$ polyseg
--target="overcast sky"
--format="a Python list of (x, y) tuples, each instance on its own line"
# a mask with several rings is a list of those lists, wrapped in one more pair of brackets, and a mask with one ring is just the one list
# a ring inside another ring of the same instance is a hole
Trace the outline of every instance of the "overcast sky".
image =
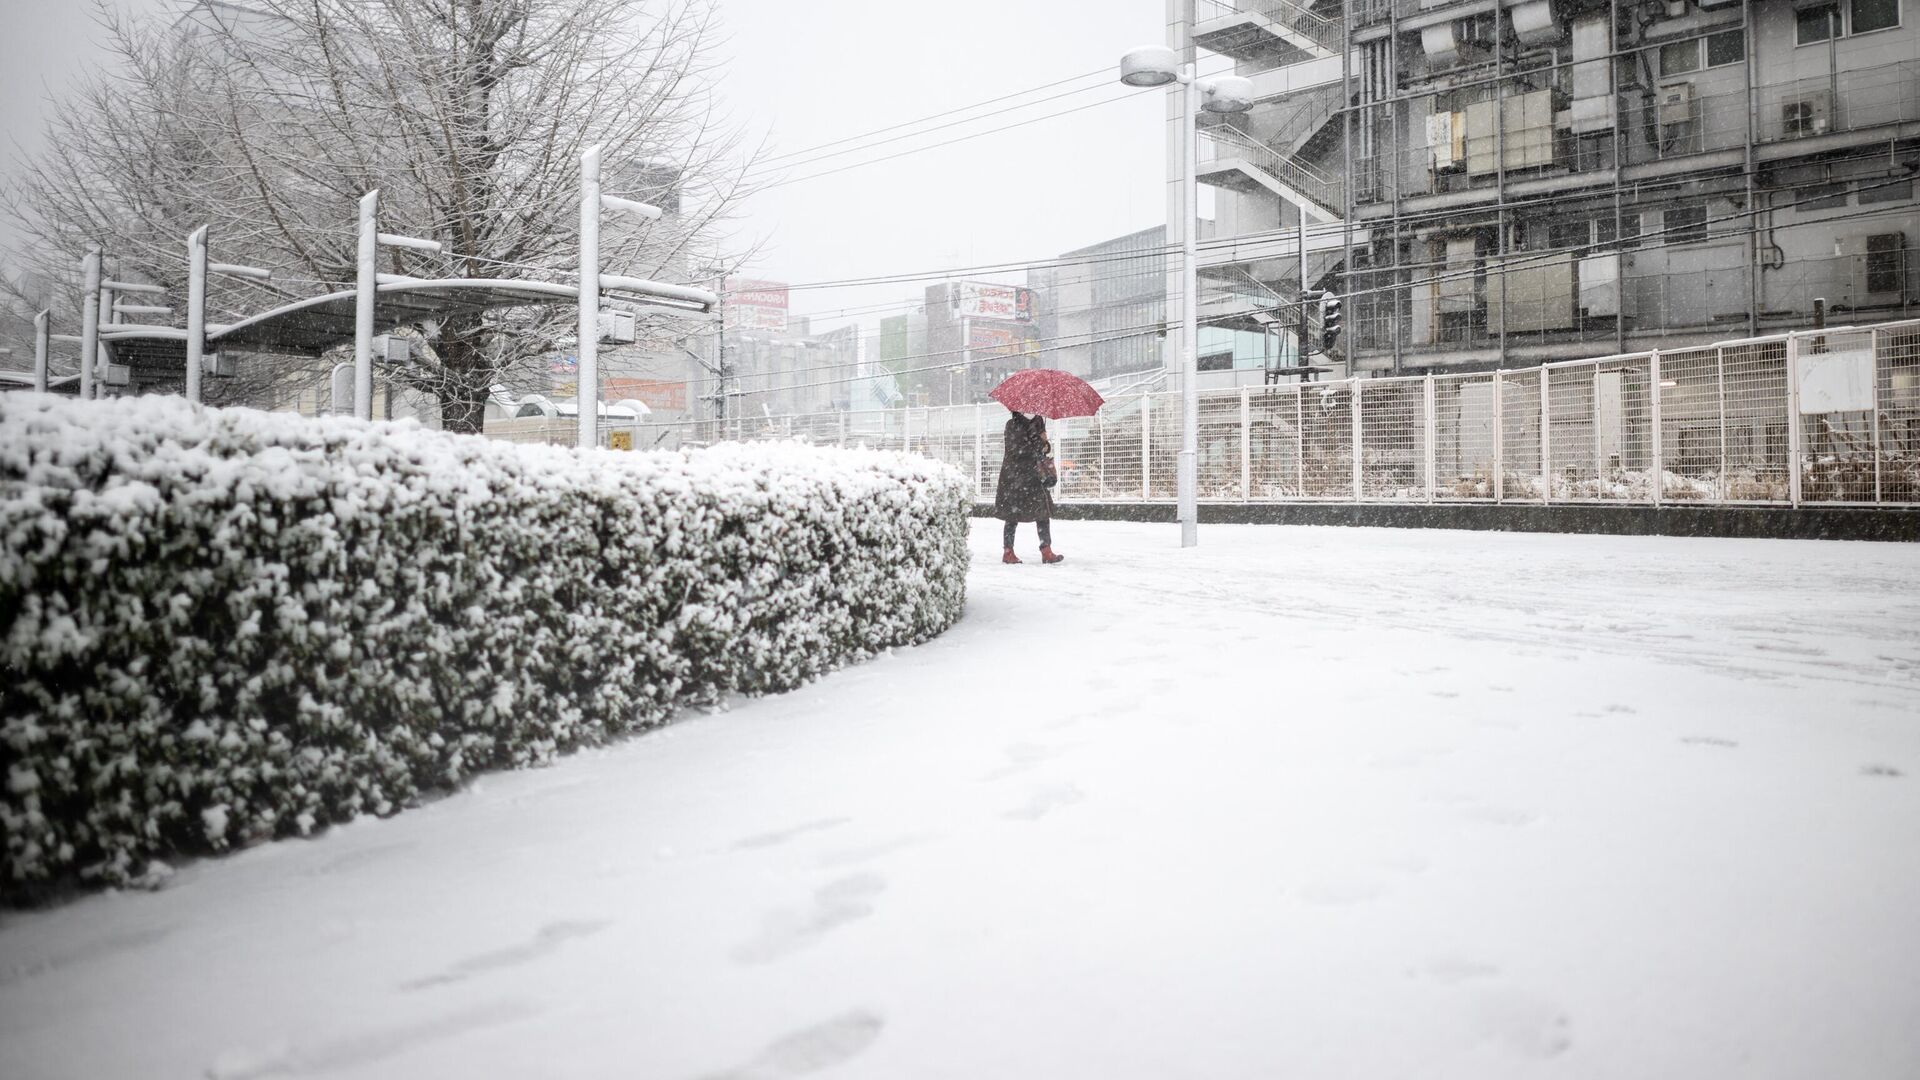
[[(797, 177), (1066, 108), (1093, 107), (889, 161), (786, 185), (756, 197), (739, 226), (743, 237), (766, 240), (757, 275), (797, 283), (1044, 258), (1163, 221), (1160, 92), (1094, 105), (1123, 95), (1117, 83), (1026, 110), (790, 171)], [(1161, 40), (1164, 0), (983, 0), (935, 4), (865, 0), (720, 0), (726, 25), (724, 95), (749, 132), (768, 137), (775, 153), (795, 151), (1113, 65), (1127, 47)], [(90, 6), (75, 0), (0, 0), (0, 114), (9, 166), (16, 146), (36, 151), (46, 95), (59, 92), (74, 72), (105, 59), (91, 43)], [(918, 285), (794, 293), (795, 312), (827, 312), (918, 296)], [(152, 12), (177, 10), (181, 0), (117, 0), (124, 9)]]

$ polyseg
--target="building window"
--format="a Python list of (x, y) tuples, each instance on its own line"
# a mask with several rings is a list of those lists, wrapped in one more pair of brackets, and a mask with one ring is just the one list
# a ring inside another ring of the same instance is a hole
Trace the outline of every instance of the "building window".
[(1866, 272), (1866, 290), (1871, 293), (1891, 293), (1903, 291), (1904, 235), (1899, 233), (1868, 236), (1867, 241)]
[(1710, 68), (1738, 63), (1745, 59), (1743, 33), (1739, 28), (1734, 30), (1708, 35), (1705, 39), (1706, 66)]
[(1900, 26), (1899, 0), (1849, 0), (1850, 32), (1857, 35)]
[(1585, 220), (1551, 222), (1548, 228), (1548, 249), (1555, 251), (1585, 247), (1589, 242), (1591, 231), (1591, 223)]
[(1662, 77), (1667, 77), (1684, 74), (1698, 70), (1700, 66), (1700, 48), (1698, 38), (1661, 45), (1659, 49), (1659, 66)]
[(1793, 193), (1794, 208), (1802, 212), (1845, 207), (1848, 201), (1848, 189), (1844, 183), (1830, 183), (1796, 188)]
[(1799, 9), (1796, 13), (1796, 44), (1803, 45), (1826, 41), (1840, 33), (1838, 8), (1830, 4)]
[(1872, 181), (1859, 191), (1859, 202), (1863, 205), (1883, 203), (1910, 202), (1914, 199), (1915, 184), (1912, 180), (1898, 182)]
[(1687, 244), (1703, 242), (1708, 238), (1706, 206), (1702, 205), (1670, 208), (1665, 211), (1664, 222), (1666, 234), (1665, 242), (1670, 245)]

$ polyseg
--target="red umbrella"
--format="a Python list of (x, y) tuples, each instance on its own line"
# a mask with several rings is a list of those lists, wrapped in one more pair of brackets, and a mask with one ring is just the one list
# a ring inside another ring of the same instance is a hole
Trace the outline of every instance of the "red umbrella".
[(1066, 371), (1055, 369), (1027, 369), (1015, 373), (993, 390), (990, 396), (1014, 412), (1033, 413), (1055, 420), (1069, 417), (1092, 416), (1105, 403), (1100, 394), (1084, 380)]

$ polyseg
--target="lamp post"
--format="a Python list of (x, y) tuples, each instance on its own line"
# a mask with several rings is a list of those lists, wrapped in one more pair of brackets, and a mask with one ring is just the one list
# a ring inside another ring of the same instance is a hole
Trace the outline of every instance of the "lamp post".
[(263, 281), (271, 279), (271, 270), (233, 264), (208, 262), (208, 226), (201, 226), (189, 235), (186, 242), (189, 268), (189, 294), (188, 298), (185, 391), (189, 402), (199, 403), (202, 399), (202, 361), (205, 345), (205, 323), (207, 276), (209, 272)]
[(382, 246), (401, 247), (436, 254), (443, 252), (443, 245), (435, 241), (379, 232), (377, 228), (379, 189), (365, 193), (359, 203), (355, 317), (355, 343), (353, 388), (354, 416), (364, 421), (372, 418), (373, 375), (371, 358), (377, 288), (380, 283), (377, 271), (378, 249)]
[(1251, 81), (1238, 75), (1200, 79), (1175, 50), (1160, 45), (1132, 49), (1121, 58), (1121, 83), (1132, 87), (1182, 85), (1179, 139), (1182, 181), (1182, 326), (1180, 345), (1183, 417), (1182, 442), (1177, 461), (1177, 499), (1182, 548), (1197, 545), (1197, 328), (1198, 272), (1195, 235), (1197, 204), (1196, 118), (1198, 112), (1235, 113), (1250, 110), (1253, 94)]
[[(649, 221), (661, 218), (662, 210), (651, 205), (601, 193), (601, 146), (596, 144), (584, 150), (581, 160), (580, 206), (580, 250), (576, 392), (578, 420), (578, 446), (584, 449), (598, 446), (598, 383), (597, 350), (599, 338), (599, 308), (602, 288), (658, 290), (658, 285), (627, 276), (602, 274), (599, 262), (600, 214), (604, 210), (618, 210)], [(709, 295), (692, 289), (700, 298)]]
[(50, 310), (42, 310), (34, 316), (35, 343), (34, 384), (35, 392), (47, 393), (49, 381), (49, 359), (51, 331)]

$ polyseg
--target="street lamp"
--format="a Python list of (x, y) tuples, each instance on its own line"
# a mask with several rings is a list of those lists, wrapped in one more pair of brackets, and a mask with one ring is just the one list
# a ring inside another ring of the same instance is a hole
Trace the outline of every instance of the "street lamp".
[[(355, 316), (355, 343), (353, 389), (353, 416), (363, 420), (372, 419), (373, 378), (372, 373), (372, 345), (375, 317), (376, 296), (380, 276), (377, 271), (378, 249), (382, 246), (399, 247), (435, 254), (443, 253), (443, 245), (437, 241), (379, 232), (377, 228), (379, 189), (365, 193), (359, 203)], [(200, 255), (204, 258), (204, 236)]]
[[(601, 146), (596, 144), (584, 150), (581, 160), (580, 201), (580, 254), (576, 361), (577, 445), (587, 450), (598, 446), (598, 378), (597, 349), (600, 335), (599, 318), (602, 289), (633, 290), (658, 293), (663, 287), (631, 276), (602, 273), (600, 265), (600, 214), (605, 210), (618, 211), (643, 220), (658, 220), (662, 215), (661, 208), (633, 200), (601, 193)], [(705, 300), (712, 295), (700, 290), (678, 289), (687, 298)]]
[(1198, 273), (1195, 237), (1197, 213), (1196, 113), (1240, 113), (1252, 108), (1253, 88), (1250, 80), (1236, 75), (1198, 79), (1191, 64), (1183, 63), (1177, 51), (1163, 46), (1145, 46), (1128, 51), (1121, 59), (1121, 83), (1132, 87), (1182, 86), (1180, 145), (1182, 165), (1182, 323), (1180, 366), (1182, 385), (1183, 427), (1181, 448), (1177, 461), (1177, 500), (1183, 548), (1197, 545), (1197, 327)]
[[(225, 263), (208, 263), (208, 226), (203, 225), (188, 236), (186, 246), (189, 271), (189, 286), (185, 367), (185, 393), (190, 402), (199, 403), (202, 399), (202, 360), (205, 348), (207, 288), (207, 276), (210, 272), (260, 281), (271, 280), (270, 270)], [(360, 319), (356, 312), (356, 330)]]

